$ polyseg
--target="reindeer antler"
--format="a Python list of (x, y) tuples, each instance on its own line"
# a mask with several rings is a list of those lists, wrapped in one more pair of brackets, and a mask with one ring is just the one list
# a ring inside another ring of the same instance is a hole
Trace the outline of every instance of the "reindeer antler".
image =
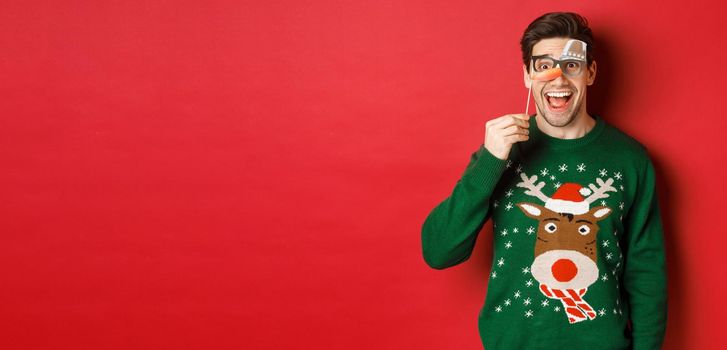
[(610, 196), (606, 192), (610, 191), (614, 192), (618, 191), (611, 185), (614, 181), (612, 178), (608, 178), (605, 182), (601, 179), (597, 177), (596, 181), (599, 187), (598, 187), (593, 184), (588, 185), (593, 192), (590, 196), (585, 199), (589, 204), (601, 198), (606, 198)]
[(525, 194), (531, 195), (536, 197), (543, 201), (544, 203), (550, 199), (549, 197), (544, 194), (541, 190), (545, 185), (545, 182), (541, 182), (536, 185), (535, 183), (537, 180), (537, 175), (533, 175), (530, 179), (523, 171), (520, 175), (523, 181), (519, 182), (516, 186), (526, 188)]

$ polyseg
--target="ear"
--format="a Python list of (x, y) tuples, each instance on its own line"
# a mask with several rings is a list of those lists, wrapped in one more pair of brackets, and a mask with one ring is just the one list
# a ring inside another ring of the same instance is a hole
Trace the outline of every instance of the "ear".
[(599, 206), (590, 210), (588, 213), (590, 215), (598, 221), (602, 220), (609, 216), (612, 212), (613, 211), (609, 208), (605, 206)]
[(587, 85), (589, 86), (593, 85), (596, 76), (597, 66), (597, 65), (595, 58), (592, 62), (590, 67), (588, 67), (588, 74)]
[(530, 75), (527, 70), (527, 67), (524, 63), (523, 66), (523, 76), (525, 87), (526, 88), (530, 88), (531, 81), (530, 76)]
[(539, 220), (543, 217), (547, 209), (539, 205), (532, 203), (523, 202), (515, 204), (528, 216), (534, 219)]

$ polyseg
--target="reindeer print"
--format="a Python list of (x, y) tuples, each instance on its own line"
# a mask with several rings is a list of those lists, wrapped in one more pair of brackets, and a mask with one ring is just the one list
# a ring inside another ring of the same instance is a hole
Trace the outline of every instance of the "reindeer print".
[(530, 271), (539, 284), (540, 292), (549, 298), (561, 300), (570, 324), (596, 318), (596, 311), (583, 299), (589, 287), (600, 277), (597, 262), (597, 236), (599, 229), (598, 222), (609, 216), (613, 210), (606, 206), (589, 207), (595, 201), (609, 196), (607, 192), (614, 192), (613, 179), (609, 178), (605, 181), (597, 177), (596, 184), (589, 184), (587, 188), (575, 183), (566, 183), (559, 186), (551, 198), (542, 193), (544, 182), (537, 183), (537, 174), (529, 178), (523, 171), (520, 175), (522, 181), (516, 185), (526, 189), (524, 193), (542, 201), (544, 205), (526, 202), (516, 204), (526, 216), (538, 221), (534, 258)]

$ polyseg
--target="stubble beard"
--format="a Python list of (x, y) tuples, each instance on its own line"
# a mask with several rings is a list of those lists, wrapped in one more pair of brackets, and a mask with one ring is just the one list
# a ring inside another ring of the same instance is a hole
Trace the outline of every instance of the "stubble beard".
[(540, 109), (540, 106), (536, 106), (541, 115), (546, 122), (550, 125), (554, 127), (563, 127), (568, 125), (574, 121), (580, 109), (582, 104), (582, 100), (579, 100), (577, 105), (573, 105), (570, 113), (567, 118), (555, 117), (549, 112), (545, 106), (548, 102), (544, 97), (542, 101), (545, 108)]

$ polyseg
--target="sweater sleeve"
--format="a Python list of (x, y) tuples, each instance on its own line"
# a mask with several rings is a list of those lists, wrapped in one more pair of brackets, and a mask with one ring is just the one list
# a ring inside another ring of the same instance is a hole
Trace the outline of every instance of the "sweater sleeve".
[(463, 174), (456, 184), (451, 194), (434, 208), (423, 223), (421, 235), (424, 260), (431, 267), (435, 269), (444, 269), (461, 263), (467, 260), (471, 254), (478, 234), (484, 224), (489, 217), (490, 198), (506, 166), (506, 161), (498, 158), (491, 154), (482, 144), (479, 149), (472, 154), (470, 162)]
[(667, 309), (667, 276), (662, 225), (655, 186), (655, 172), (651, 160), (647, 158), (646, 163), (642, 170), (635, 199), (625, 220), (626, 240), (623, 283), (630, 304), (633, 344), (633, 350), (657, 350), (661, 348), (666, 329)]

